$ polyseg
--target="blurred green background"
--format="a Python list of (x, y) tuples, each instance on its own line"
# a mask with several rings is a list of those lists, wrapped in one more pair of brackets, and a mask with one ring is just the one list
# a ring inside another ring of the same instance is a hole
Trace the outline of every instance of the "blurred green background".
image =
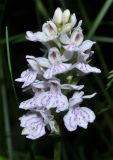
[[(113, 70), (113, 4), (113, 0), (42, 0), (0, 0), (0, 160), (76, 160), (113, 160), (113, 84), (112, 86), (113, 78), (113, 71), (109, 73), (109, 71)], [(83, 82), (85, 85), (85, 89), (86, 93), (98, 92), (98, 94), (93, 100), (85, 101), (84, 105), (91, 107), (96, 113), (97, 117), (94, 123), (85, 130), (80, 128), (74, 132), (70, 133), (63, 127), (61, 136), (49, 136), (47, 135), (34, 141), (29, 140), (22, 136), (21, 135), (21, 130), (18, 119), (25, 111), (18, 109), (18, 104), (29, 97), (29, 94), (21, 92), (21, 84), (14, 83), (14, 79), (18, 77), (23, 70), (27, 68), (27, 64), (25, 60), (25, 55), (43, 56), (43, 54), (39, 49), (43, 46), (39, 43), (28, 42), (25, 38), (25, 33), (27, 30), (36, 31), (41, 30), (42, 24), (53, 16), (54, 11), (58, 6), (63, 9), (67, 8), (71, 10), (71, 13), (75, 12), (78, 20), (83, 19), (83, 27), (85, 38), (93, 40), (97, 42), (94, 48), (95, 52), (92, 62), (93, 64), (102, 70), (102, 74), (98, 75), (90, 74), (83, 78)]]

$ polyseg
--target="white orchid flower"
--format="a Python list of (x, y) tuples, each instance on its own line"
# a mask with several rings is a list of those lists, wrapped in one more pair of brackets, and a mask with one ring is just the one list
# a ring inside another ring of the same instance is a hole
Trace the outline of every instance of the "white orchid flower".
[(64, 111), (64, 110), (68, 109), (68, 100), (66, 96), (61, 93), (60, 82), (57, 80), (50, 80), (49, 84), (50, 83), (49, 91), (47, 91), (41, 94), (37, 97), (38, 106), (41, 107), (45, 106), (48, 110), (52, 108), (56, 108), (56, 112)]
[(22, 131), (22, 135), (26, 135), (26, 138), (32, 139), (32, 140), (42, 137), (44, 134), (45, 136), (46, 131), (45, 133), (45, 127), (51, 131), (51, 133), (56, 132), (58, 132), (55, 126), (55, 123), (53, 118), (55, 118), (50, 114), (52, 113), (48, 110), (42, 110), (39, 112), (35, 112), (37, 111), (31, 112), (29, 112), (25, 115), (19, 118), (19, 119), (21, 122), (20, 126), (24, 128)]
[(34, 110), (39, 111), (44, 109), (44, 106), (40, 107), (38, 105), (38, 96), (42, 93), (43, 93), (46, 88), (48, 87), (46, 82), (44, 81), (40, 81), (36, 80), (33, 84), (32, 82), (32, 88), (33, 92), (35, 92), (34, 96), (31, 98), (20, 103), (19, 108), (27, 110), (29, 109), (30, 110)]
[(26, 87), (32, 84), (36, 79), (37, 75), (41, 75), (42, 73), (42, 71), (38, 62), (32, 59), (27, 59), (28, 65), (29, 65), (29, 69), (26, 70), (22, 72), (20, 78), (18, 78), (14, 81), (20, 82), (24, 82), (24, 85), (23, 83), (22, 88)]
[(65, 127), (66, 125), (67, 130), (71, 131), (75, 131), (77, 128), (77, 126), (82, 127), (85, 129), (88, 127), (88, 122), (92, 123), (92, 121), (93, 123), (95, 119), (95, 115), (94, 112), (90, 109), (86, 107), (81, 107), (78, 105), (75, 106), (69, 110), (67, 114), (65, 115), (63, 119), (64, 121)]
[(43, 24), (42, 28), (42, 32), (38, 32), (34, 33), (30, 31), (27, 31), (26, 34), (26, 39), (30, 40), (31, 41), (35, 41), (36, 42), (37, 41), (42, 42), (46, 42), (56, 39), (58, 35), (57, 34), (57, 28), (55, 24), (51, 21), (47, 21), (47, 22)]
[(43, 67), (48, 68), (44, 73), (44, 78), (49, 79), (50, 79), (56, 75), (62, 73), (69, 71), (70, 67), (71, 69), (72, 64), (63, 63), (62, 58), (61, 60), (61, 55), (58, 49), (54, 47), (52, 48), (50, 48), (49, 52), (48, 59), (41, 57), (37, 58), (38, 63)]
[(77, 129), (77, 125), (78, 126), (82, 127), (86, 129), (88, 125), (88, 122), (90, 122), (90, 123), (94, 121), (95, 117), (95, 116), (94, 112), (90, 109), (86, 107), (80, 107), (79, 104), (82, 103), (83, 99), (89, 99), (95, 96), (97, 94), (95, 93), (94, 93), (90, 95), (85, 95), (84, 97), (84, 92), (82, 91), (80, 92), (75, 92), (72, 97), (72, 98), (69, 99), (69, 109), (68, 113), (64, 116), (63, 121), (64, 119), (64, 123), (66, 127), (69, 131), (73, 131)]
[(45, 133), (45, 123), (43, 117), (38, 113), (34, 113), (30, 112), (32, 113), (27, 113), (27, 114), (19, 118), (20, 122), (21, 122), (20, 126), (24, 128), (22, 131), (22, 135), (26, 135), (26, 138), (34, 140), (35, 139), (42, 137), (44, 134), (45, 136), (46, 131)]

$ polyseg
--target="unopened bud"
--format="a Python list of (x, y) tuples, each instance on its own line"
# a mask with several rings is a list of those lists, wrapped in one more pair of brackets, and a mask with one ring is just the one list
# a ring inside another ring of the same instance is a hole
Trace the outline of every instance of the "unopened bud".
[(61, 24), (62, 22), (62, 14), (63, 14), (61, 9), (59, 8), (57, 8), (54, 13), (53, 19), (56, 24)]
[(67, 8), (63, 13), (63, 23), (68, 23), (70, 16), (70, 12)]
[(68, 23), (64, 25), (62, 29), (62, 32), (65, 33), (66, 32), (70, 32), (72, 27), (72, 24), (70, 23)]
[(76, 15), (74, 14), (72, 14), (70, 20), (71, 25), (72, 23), (72, 27), (74, 27), (77, 21)]

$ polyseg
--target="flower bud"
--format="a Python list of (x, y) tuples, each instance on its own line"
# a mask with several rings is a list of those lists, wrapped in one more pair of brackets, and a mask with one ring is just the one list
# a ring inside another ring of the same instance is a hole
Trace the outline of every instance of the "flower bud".
[(67, 8), (63, 13), (63, 23), (68, 23), (70, 16), (70, 12)]
[(64, 25), (62, 29), (62, 32), (65, 33), (66, 32), (70, 32), (72, 27), (72, 24), (70, 23), (68, 23)]
[(57, 8), (54, 13), (53, 19), (56, 24), (61, 24), (62, 22), (62, 14), (63, 14), (61, 9), (59, 8)]
[(77, 21), (76, 16), (75, 14), (72, 14), (70, 20), (71, 25), (72, 23), (72, 27), (74, 27)]

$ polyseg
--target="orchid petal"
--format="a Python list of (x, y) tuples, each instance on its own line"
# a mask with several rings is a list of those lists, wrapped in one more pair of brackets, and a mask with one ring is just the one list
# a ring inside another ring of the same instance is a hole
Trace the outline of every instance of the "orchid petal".
[(54, 76), (58, 74), (63, 73), (67, 71), (71, 68), (71, 64), (70, 64), (60, 63), (62, 64), (55, 65), (51, 67), (51, 68), (46, 70), (44, 74), (44, 78), (49, 79), (50, 79)]
[(70, 52), (75, 52), (79, 51), (79, 48), (73, 44), (69, 44), (71, 45), (67, 45), (63, 46), (64, 49)]
[(45, 125), (43, 120), (41, 116), (41, 115), (34, 113), (29, 113), (31, 114), (27, 114), (23, 116), (19, 119), (21, 123), (20, 125), (25, 128), (23, 129), (22, 134), (27, 136), (25, 137), (31, 139), (36, 139), (43, 136), (44, 134), (45, 136)]
[(64, 116), (63, 120), (64, 118), (64, 123), (66, 127), (69, 131), (73, 131), (76, 130), (77, 126), (84, 127), (82, 128), (86, 129), (88, 125), (88, 122), (92, 123), (95, 119), (95, 115), (93, 111), (90, 109), (86, 107), (82, 107), (76, 106), (74, 107), (68, 111), (68, 113)]
[(97, 93), (94, 93), (90, 95), (83, 96), (84, 99), (89, 99), (94, 97)]
[(101, 70), (95, 67), (93, 67), (88, 64), (83, 63), (79, 62), (81, 63), (76, 63), (76, 64), (72, 66), (76, 68), (77, 68), (77, 69), (86, 74), (89, 73), (93, 72), (94, 73), (101, 73)]
[(41, 94), (37, 97), (38, 105), (38, 106), (43, 107), (44, 106), (48, 109), (57, 107), (55, 105), (55, 96), (53, 92), (48, 91), (46, 92), (45, 92)]
[(48, 87), (48, 86), (47, 82), (43, 81), (36, 80), (36, 81), (32, 83), (32, 87), (40, 89), (44, 89)]
[(47, 21), (47, 23), (44, 23), (42, 27), (43, 34), (44, 32), (48, 37), (52, 35), (56, 35), (57, 33), (57, 28), (55, 24), (51, 21)]
[(76, 130), (77, 128), (77, 122), (75, 118), (75, 116), (73, 112), (73, 110), (69, 110), (71, 111), (67, 111), (69, 112), (64, 116), (63, 121), (64, 119), (64, 124), (67, 129), (67, 130), (72, 131)]
[(52, 67), (51, 66), (51, 65), (48, 59), (43, 57), (39, 57), (38, 59), (37, 57), (37, 61), (40, 65), (40, 66), (48, 68)]
[(94, 122), (94, 121), (96, 117), (93, 111), (90, 109), (86, 107), (81, 107), (81, 111), (85, 113), (81, 113), (84, 115), (86, 114), (86, 116), (84, 116), (89, 123), (90, 121), (90, 123)]
[(26, 34), (26, 39), (31, 40), (29, 41), (33, 41), (37, 42), (35, 41), (43, 42), (47, 42), (48, 41), (48, 37), (44, 34), (46, 33), (40, 32), (38, 32), (34, 33), (30, 31), (27, 31)]
[(56, 105), (57, 109), (56, 112), (64, 111), (64, 110), (68, 109), (68, 100), (66, 96), (60, 93), (61, 94), (57, 94), (56, 97)]
[(83, 100), (83, 98), (82, 98), (84, 94), (84, 92), (82, 91), (80, 92), (75, 92), (72, 97), (72, 98), (69, 99), (69, 106), (72, 107), (77, 104), (80, 104)]
[(80, 90), (85, 86), (83, 85), (75, 85), (71, 84), (73, 85), (69, 84), (64, 84), (60, 86), (62, 87), (60, 88), (67, 90)]
[(50, 47), (48, 58), (51, 64), (55, 64), (59, 62), (61, 62), (61, 56), (59, 50), (55, 47), (51, 48)]
[(61, 34), (60, 39), (61, 43), (66, 44), (66, 45), (71, 43), (71, 42), (68, 36), (66, 35), (68, 34)]
[(89, 49), (92, 49), (90, 48), (94, 45), (93, 44), (97, 43), (90, 40), (85, 40), (81, 45), (80, 47), (79, 47), (82, 52), (84, 52)]
[(30, 85), (30, 84), (34, 82), (37, 76), (37, 72), (30, 69), (26, 69), (28, 70), (23, 71), (21, 75), (21, 78), (18, 78), (14, 81), (23, 82), (25, 83), (22, 85), (22, 89), (23, 88)]
[(72, 33), (71, 37), (71, 41), (75, 46), (79, 46), (82, 42), (84, 38), (81, 27), (80, 26), (79, 30), (77, 26), (74, 31)]

